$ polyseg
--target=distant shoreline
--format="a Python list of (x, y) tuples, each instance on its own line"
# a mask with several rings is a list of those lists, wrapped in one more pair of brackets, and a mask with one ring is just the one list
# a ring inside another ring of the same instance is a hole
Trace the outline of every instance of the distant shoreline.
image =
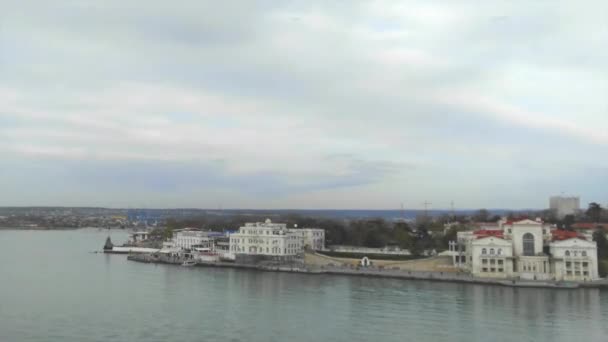
[(115, 230), (128, 230), (121, 228), (113, 228), (109, 229), (100, 227), (4, 227), (0, 226), (0, 230), (26, 231), (65, 231), (69, 230), (90, 229)]

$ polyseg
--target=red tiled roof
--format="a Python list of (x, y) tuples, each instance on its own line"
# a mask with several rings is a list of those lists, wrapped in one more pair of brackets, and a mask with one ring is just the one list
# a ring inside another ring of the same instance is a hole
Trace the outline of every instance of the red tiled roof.
[(479, 239), (479, 238), (490, 237), (495, 237), (502, 238), (504, 237), (503, 232), (502, 230), (477, 230), (472, 233)]
[(584, 239), (584, 237), (583, 237), (576, 232), (572, 231), (555, 229), (551, 231), (553, 241), (558, 241), (565, 240), (573, 238), (579, 238)]
[(595, 229), (599, 227), (600, 228), (604, 229), (608, 229), (608, 224), (602, 223), (594, 223), (584, 222), (580, 222), (578, 223), (574, 223), (572, 226), (573, 229)]

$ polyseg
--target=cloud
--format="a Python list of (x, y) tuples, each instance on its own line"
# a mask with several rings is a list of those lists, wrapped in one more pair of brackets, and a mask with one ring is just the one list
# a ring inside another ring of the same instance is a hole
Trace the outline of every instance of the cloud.
[[(388, 1), (331, 3), (323, 2), (214, 2), (184, 1), (177, 4), (158, 1), (132, 1), (127, 4), (114, 0), (85, 6), (74, 1), (6, 3), (0, 16), (0, 151), (6, 163), (23, 166), (35, 161), (46, 165), (42, 178), (66, 171), (71, 174), (65, 185), (92, 205), (112, 202), (119, 190), (107, 191), (100, 200), (90, 195), (96, 179), (104, 176), (77, 165), (92, 165), (108, 174), (121, 174), (116, 186), (132, 190), (125, 202), (157, 196), (156, 206), (171, 206), (176, 203), (194, 206), (215, 205), (204, 191), (211, 189), (228, 206), (256, 206), (395, 207), (405, 195), (439, 202), (465, 192), (468, 197), (460, 200), (472, 206), (489, 206), (487, 192), (499, 189), (506, 198), (495, 203), (510, 206), (543, 206), (542, 197), (530, 190), (515, 191), (545, 176), (557, 192), (565, 173), (559, 168), (542, 167), (522, 172), (516, 167), (523, 157), (541, 165), (568, 167), (607, 166), (596, 157), (608, 144), (606, 132), (608, 83), (605, 15), (608, 9), (603, 1), (575, 4), (569, 1), (525, 3), (498, 1), (485, 2)], [(12, 192), (21, 203), (36, 202), (35, 193)], [(4, 183), (26, 184), (28, 179), (13, 174)], [(582, 180), (580, 194), (597, 195)], [(457, 185), (449, 179), (454, 173), (458, 178)], [(157, 174), (143, 165), (153, 165)]]

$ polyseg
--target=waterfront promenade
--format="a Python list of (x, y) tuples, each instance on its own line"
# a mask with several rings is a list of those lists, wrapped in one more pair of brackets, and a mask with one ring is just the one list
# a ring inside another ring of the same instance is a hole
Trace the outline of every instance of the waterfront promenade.
[[(478, 278), (465, 273), (434, 271), (424, 271), (393, 269), (374, 267), (338, 266), (334, 265), (313, 266), (301, 264), (291, 264), (287, 265), (271, 264), (252, 265), (248, 264), (240, 264), (232, 262), (199, 262), (195, 266), (204, 267), (218, 267), (244, 269), (275, 272), (287, 272), (317, 275), (321, 274), (334, 275), (362, 276), (367, 277), (392, 278), (411, 280), (419, 280), (478, 284), (518, 287), (565, 289), (588, 288), (608, 288), (608, 280), (604, 279), (592, 282), (572, 282), (538, 281), (511, 279)], [(181, 265), (185, 259), (160, 255), (146, 254), (133, 254), (128, 256), (128, 260), (147, 263), (159, 263), (177, 265)]]

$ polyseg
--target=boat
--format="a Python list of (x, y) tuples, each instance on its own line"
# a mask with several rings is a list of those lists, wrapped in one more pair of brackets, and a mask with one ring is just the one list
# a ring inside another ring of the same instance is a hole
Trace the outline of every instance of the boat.
[(181, 265), (187, 267), (195, 266), (197, 264), (196, 261), (192, 260), (188, 260), (184, 261)]

